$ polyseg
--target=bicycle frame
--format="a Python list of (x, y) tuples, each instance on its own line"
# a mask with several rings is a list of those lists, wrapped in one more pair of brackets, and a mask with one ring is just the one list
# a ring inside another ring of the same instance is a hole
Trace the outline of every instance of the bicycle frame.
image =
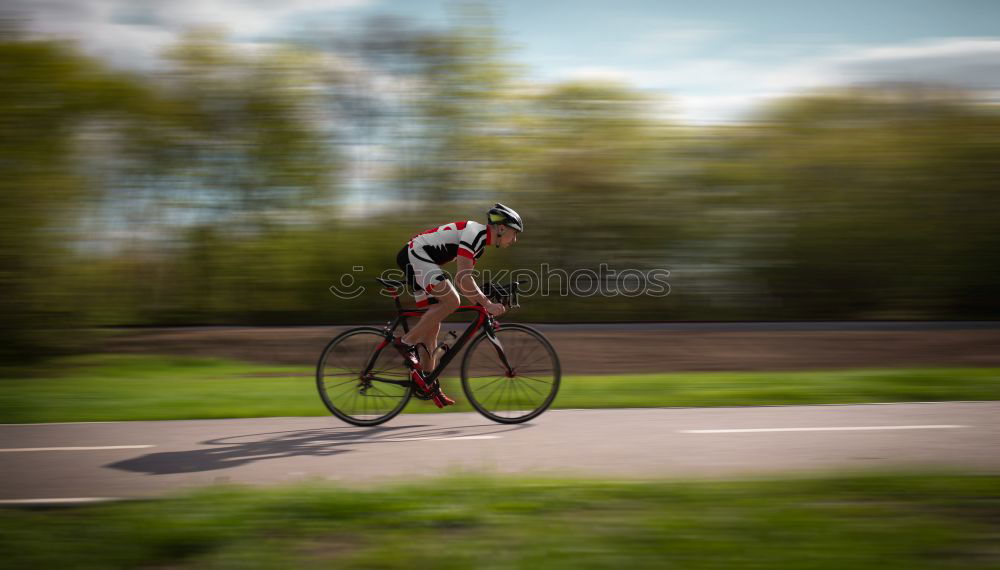
[[(512, 376), (513, 372), (499, 340), (496, 336), (495, 331), (499, 324), (482, 306), (468, 306), (459, 306), (455, 312), (478, 312), (476, 319), (472, 321), (464, 332), (441, 357), (436, 368), (424, 377), (425, 382), (432, 384), (472, 337), (477, 332), (482, 328), (495, 348), (501, 361), (507, 369), (507, 374)], [(408, 318), (422, 316), (426, 309), (404, 309), (400, 307), (397, 299), (398, 313), (394, 320), (387, 323), (383, 329), (386, 338), (373, 352), (362, 375), (367, 377), (381, 351), (387, 347), (392, 342), (394, 330), (401, 325), (405, 332), (409, 331)], [(405, 381), (379, 378), (379, 381), (402, 385), (408, 385), (410, 381)]]

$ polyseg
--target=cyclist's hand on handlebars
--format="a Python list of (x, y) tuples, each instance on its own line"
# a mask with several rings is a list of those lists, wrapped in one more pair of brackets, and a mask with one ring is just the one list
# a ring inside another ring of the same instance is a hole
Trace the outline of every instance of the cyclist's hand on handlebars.
[(489, 313), (494, 317), (502, 315), (506, 309), (502, 304), (493, 302), (487, 301), (484, 306)]

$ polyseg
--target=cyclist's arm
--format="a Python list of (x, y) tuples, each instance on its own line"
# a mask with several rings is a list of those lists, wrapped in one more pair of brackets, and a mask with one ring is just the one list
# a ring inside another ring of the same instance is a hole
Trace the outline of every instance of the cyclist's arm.
[(456, 279), (455, 280), (459, 292), (468, 299), (473, 302), (485, 306), (490, 302), (480, 290), (473, 277), (474, 260), (463, 256), (459, 256), (456, 261), (457, 267)]

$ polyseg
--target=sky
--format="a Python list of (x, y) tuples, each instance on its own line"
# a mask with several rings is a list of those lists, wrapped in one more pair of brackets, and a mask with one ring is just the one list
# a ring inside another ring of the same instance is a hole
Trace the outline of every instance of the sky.
[[(662, 97), (665, 115), (687, 124), (715, 124), (741, 121), (766, 102), (822, 87), (889, 81), (942, 83), (970, 90), (993, 101), (1000, 101), (1000, 0), (796, 0), (705, 0), (693, 1), (649, 0), (489, 1), (501, 39), (511, 47), (509, 57), (521, 65), (533, 80), (545, 82), (590, 78), (618, 80)], [(13, 15), (35, 34), (77, 39), (87, 52), (122, 68), (149, 69), (158, 66), (158, 53), (190, 27), (225, 26), (237, 46), (299, 37), (320, 26), (344, 29), (374, 14), (392, 14), (429, 26), (456, 23), (454, 0), (5, 0), (0, 17)]]

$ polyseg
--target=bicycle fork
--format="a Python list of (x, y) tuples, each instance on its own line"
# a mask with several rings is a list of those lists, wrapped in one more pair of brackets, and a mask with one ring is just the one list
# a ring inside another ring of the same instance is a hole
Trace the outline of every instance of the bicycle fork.
[(514, 377), (514, 371), (509, 362), (499, 338), (496, 337), (495, 330), (491, 327), (487, 327), (485, 331), (489, 340), (493, 345), (502, 363), (506, 369), (506, 374), (508, 378)]

